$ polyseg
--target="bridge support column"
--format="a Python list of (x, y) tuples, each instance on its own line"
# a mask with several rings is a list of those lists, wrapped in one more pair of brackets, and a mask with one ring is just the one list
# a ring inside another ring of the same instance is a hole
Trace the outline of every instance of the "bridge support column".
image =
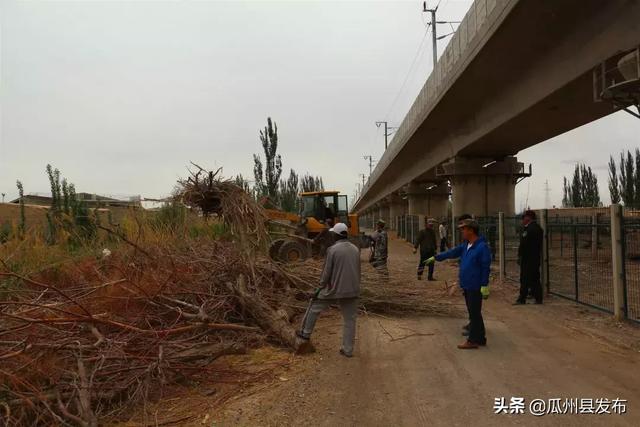
[(439, 176), (448, 177), (451, 183), (452, 189), (453, 215), (456, 217), (464, 213), (471, 214), (475, 216), (489, 216), (496, 215), (500, 212), (504, 212), (507, 217), (515, 214), (515, 186), (522, 178), (530, 176), (532, 172), (525, 172), (524, 164), (517, 161), (516, 157), (510, 156), (496, 161), (490, 158), (456, 158), (449, 162), (442, 165), (442, 171)]
[(365, 211), (362, 211), (358, 212), (358, 221), (360, 229), (366, 228), (367, 224), (367, 212)]
[(447, 181), (443, 181), (439, 183), (434, 183), (427, 186), (427, 198), (428, 208), (427, 212), (430, 218), (444, 219), (448, 216), (448, 212), (450, 189), (449, 185)]
[(449, 192), (448, 182), (444, 181), (439, 183), (423, 183), (413, 182), (407, 186), (408, 202), (408, 213), (415, 215), (424, 215), (429, 217), (438, 218), (442, 217), (446, 218), (448, 214)]
[(374, 212), (372, 209), (367, 209), (365, 216), (365, 228), (372, 229), (374, 228), (374, 224), (373, 224), (375, 220), (374, 217), (375, 217)]
[(386, 228), (390, 227), (390, 223), (389, 214), (390, 213), (389, 204), (385, 202), (380, 202), (378, 206), (378, 216), (374, 221), (374, 228), (378, 220), (382, 219), (386, 224)]
[(417, 182), (412, 182), (406, 188), (408, 204), (407, 209), (407, 213), (410, 215), (426, 215), (428, 211), (428, 199), (427, 195), (426, 184)]
[(392, 230), (397, 230), (397, 218), (400, 216), (405, 214), (406, 210), (406, 203), (398, 194), (393, 194), (389, 196), (388, 195), (387, 200), (389, 204), (389, 217), (390, 221), (388, 224), (388, 228)]

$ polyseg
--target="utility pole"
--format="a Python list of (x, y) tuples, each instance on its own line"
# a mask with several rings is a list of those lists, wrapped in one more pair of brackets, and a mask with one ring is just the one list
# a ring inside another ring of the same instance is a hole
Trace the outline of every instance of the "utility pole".
[[(375, 123), (378, 128), (382, 125), (384, 124), (384, 128), (385, 146), (385, 151), (388, 147), (388, 137), (392, 135), (398, 127), (389, 127), (387, 121), (377, 121)], [(388, 131), (391, 129), (391, 132)]]
[(369, 177), (369, 179), (372, 173), (373, 168), (373, 164), (375, 161), (372, 157), (371, 155), (366, 155), (362, 157), (364, 158), (364, 159), (369, 161), (369, 171), (370, 169)]
[[(437, 63), (438, 58), (437, 51), (437, 41), (447, 37), (455, 33), (453, 26), (454, 23), (459, 24), (461, 21), (436, 21), (436, 14), (438, 7), (437, 5), (434, 9), (428, 9), (426, 0), (423, 3), (423, 13), (430, 13), (430, 17), (431, 21), (429, 25), (431, 26), (432, 32), (432, 38), (433, 68)], [(447, 24), (451, 25), (452, 32), (448, 34), (443, 35), (439, 37), (437, 35), (437, 24)]]
[(359, 175), (362, 179), (362, 188), (364, 187), (365, 183), (365, 181), (366, 175), (362, 173), (359, 174)]
[(4, 203), (5, 199), (5, 195), (7, 195), (3, 192), (2, 194), (1, 192), (2, 198), (2, 203)]
[(430, 13), (431, 17), (431, 23), (430, 23), (432, 30), (432, 45), (433, 61), (434, 69), (437, 62), (437, 33), (436, 16), (437, 6), (433, 9), (427, 9), (427, 4), (425, 0), (423, 3), (423, 12)]
[(547, 179), (545, 182), (544, 193), (545, 191), (545, 209), (549, 209), (550, 207), (550, 190), (551, 192), (548, 181)]

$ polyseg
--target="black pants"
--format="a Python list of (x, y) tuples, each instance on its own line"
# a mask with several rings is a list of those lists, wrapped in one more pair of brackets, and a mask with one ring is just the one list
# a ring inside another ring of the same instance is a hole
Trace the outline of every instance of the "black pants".
[(485, 328), (481, 311), (482, 309), (482, 296), (480, 290), (464, 290), (464, 295), (469, 317), (469, 332), (468, 341), (478, 344), (486, 344)]
[(542, 303), (543, 298), (543, 294), (540, 277), (540, 264), (535, 262), (531, 263), (522, 262), (520, 270), (520, 291), (518, 300), (521, 302), (525, 302), (530, 292), (538, 303)]
[[(424, 271), (426, 260), (435, 255), (436, 254), (432, 252), (428, 252), (422, 253), (421, 251), (419, 266), (418, 264), (417, 272), (418, 276), (422, 276)], [(433, 279), (433, 277), (435, 265), (433, 263), (428, 265), (428, 279)]]
[(447, 249), (447, 239), (445, 238), (441, 238), (440, 243), (440, 252), (445, 252)]

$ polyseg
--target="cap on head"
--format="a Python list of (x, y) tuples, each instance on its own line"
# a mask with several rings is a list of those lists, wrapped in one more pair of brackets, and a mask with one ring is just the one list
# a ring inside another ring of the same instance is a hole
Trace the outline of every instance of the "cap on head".
[(328, 231), (334, 232), (332, 233), (338, 234), (343, 236), (347, 236), (348, 234), (348, 228), (346, 224), (338, 222)]
[(385, 226), (386, 224), (386, 222), (382, 219), (378, 219), (377, 224), (378, 225), (380, 225)]
[(475, 231), (476, 235), (479, 231), (479, 225), (477, 221), (471, 218), (467, 218), (469, 219), (464, 219), (459, 223), (458, 228), (462, 229), (463, 228), (469, 228)]
[(463, 214), (458, 217), (458, 221), (461, 222), (468, 219), (472, 219), (473, 218), (472, 215), (468, 214), (464, 213), (466, 214)]
[(524, 213), (523, 217), (528, 217), (532, 220), (534, 220), (536, 219), (536, 215), (535, 211), (531, 210), (526, 210)]

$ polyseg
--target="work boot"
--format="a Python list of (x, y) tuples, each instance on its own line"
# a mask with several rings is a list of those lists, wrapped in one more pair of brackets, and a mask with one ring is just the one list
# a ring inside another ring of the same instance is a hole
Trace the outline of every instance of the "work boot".
[(479, 348), (478, 344), (472, 342), (468, 340), (463, 343), (457, 346), (458, 349), (477, 349)]
[(315, 352), (315, 348), (311, 342), (309, 337), (305, 338), (304, 334), (299, 330), (296, 334), (295, 344), (296, 348), (295, 353), (298, 354), (307, 354)]
[(339, 352), (342, 356), (349, 358), (353, 357), (353, 355), (352, 353), (348, 353), (343, 349), (341, 348)]
[(296, 333), (297, 338), (308, 341), (310, 340), (310, 335), (306, 334), (301, 330), (297, 330)]
[(515, 301), (512, 305), (526, 305), (526, 301), (520, 300), (522, 299), (519, 299)]

